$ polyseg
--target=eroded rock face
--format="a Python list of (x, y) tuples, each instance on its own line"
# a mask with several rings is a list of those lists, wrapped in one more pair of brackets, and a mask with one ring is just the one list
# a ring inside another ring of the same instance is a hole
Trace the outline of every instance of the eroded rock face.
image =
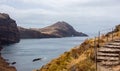
[(17, 28), (17, 24), (16, 24), (15, 20), (11, 19), (8, 14), (2, 13), (0, 13), (0, 39), (2, 44), (7, 44), (16, 43), (20, 41), (19, 34), (19, 32)]

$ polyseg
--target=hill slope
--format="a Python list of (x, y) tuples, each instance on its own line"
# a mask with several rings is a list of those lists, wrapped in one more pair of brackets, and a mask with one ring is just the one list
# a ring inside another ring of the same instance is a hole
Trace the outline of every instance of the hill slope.
[[(98, 48), (98, 46), (102, 46), (107, 43), (111, 41), (112, 40), (111, 38), (112, 34), (114, 36), (113, 40), (120, 38), (120, 30), (116, 30), (116, 29), (120, 29), (120, 27), (117, 26), (115, 30), (110, 33), (109, 33), (105, 35), (100, 36), (99, 38), (95, 38), (85, 40), (81, 45), (74, 48), (67, 52), (66, 52), (58, 57), (58, 58), (52, 60), (52, 61), (45, 65), (41, 68), (37, 70), (34, 71), (95, 71), (95, 56), (94, 47)], [(98, 45), (98, 40), (99, 39), (99, 43)], [(110, 39), (107, 39), (108, 38)]]
[(41, 33), (49, 34), (53, 34), (59, 37), (63, 37), (76, 36), (88, 36), (86, 34), (82, 33), (76, 31), (72, 26), (65, 22), (58, 22), (50, 26), (40, 29), (39, 29)]

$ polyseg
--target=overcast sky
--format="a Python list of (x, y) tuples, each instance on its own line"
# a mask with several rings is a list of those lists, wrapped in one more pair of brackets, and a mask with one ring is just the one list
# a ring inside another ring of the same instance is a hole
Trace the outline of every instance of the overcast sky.
[(39, 28), (47, 26), (52, 24), (58, 21), (65, 21), (72, 25), (74, 27), (79, 31), (86, 32), (97, 31), (103, 29), (110, 28), (120, 23), (120, 0), (0, 0), (0, 12), (4, 13), (8, 13), (12, 18), (16, 20), (16, 21), (19, 26), (28, 27), (37, 27)]

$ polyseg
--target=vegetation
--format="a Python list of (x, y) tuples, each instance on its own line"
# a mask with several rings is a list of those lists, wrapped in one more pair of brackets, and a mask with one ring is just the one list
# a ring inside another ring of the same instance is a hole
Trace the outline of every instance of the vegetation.
[[(112, 41), (112, 36), (114, 36), (113, 40), (116, 39), (118, 39), (120, 36), (120, 31), (119, 29), (120, 27), (117, 26), (115, 30), (108, 33), (104, 35), (104, 34), (98, 38), (97, 36), (97, 38), (89, 39), (85, 40), (80, 46), (75, 47), (69, 51), (67, 52), (66, 52), (59, 57), (53, 60), (49, 63), (44, 66), (40, 69), (34, 71), (95, 71), (95, 56), (94, 47), (102, 46), (107, 43), (111, 41)], [(99, 41), (99, 45), (98, 43)]]

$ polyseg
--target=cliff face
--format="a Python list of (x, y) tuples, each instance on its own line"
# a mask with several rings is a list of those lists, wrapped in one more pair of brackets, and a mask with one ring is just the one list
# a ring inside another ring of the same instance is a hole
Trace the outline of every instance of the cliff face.
[[(52, 60), (47, 64), (41, 67), (42, 68), (34, 71), (96, 71), (95, 68), (95, 53), (94, 49), (95, 47), (98, 48), (98, 45), (100, 46), (104, 46), (104, 44), (107, 44), (109, 42), (113, 42), (111, 38), (112, 35), (114, 35), (114, 36), (113, 40), (118, 39), (120, 39), (120, 30), (117, 29), (120, 29), (119, 24), (114, 30), (114, 32), (108, 33), (106, 34), (108, 35), (103, 35), (99, 37), (101, 38), (93, 38), (85, 40), (81, 45), (74, 48), (69, 51), (64, 53), (57, 58)], [(98, 44), (98, 40), (99, 40), (99, 44)], [(97, 43), (94, 43), (95, 42)]]
[(19, 30), (18, 32), (17, 26), (15, 21), (9, 17), (9, 15), (2, 13), (0, 13), (0, 36), (1, 44), (5, 44), (16, 43), (20, 41), (19, 34)]
[[(0, 52), (2, 48), (1, 44), (2, 45), (16, 43), (20, 41), (19, 34), (19, 32), (17, 28), (16, 22), (12, 19), (10, 18), (8, 14), (0, 13)], [(0, 71), (17, 71), (15, 67), (11, 66), (8, 65), (10, 64), (6, 62), (6, 60), (1, 57), (1, 52), (0, 55)]]
[(20, 32), (20, 37), (23, 38), (59, 38), (64, 37), (79, 36), (88, 36), (86, 34), (79, 32), (76, 31), (72, 26), (65, 22), (58, 22), (50, 26), (43, 28), (39, 29), (35, 28), (33, 29), (34, 28), (28, 29), (20, 27), (18, 27)]

